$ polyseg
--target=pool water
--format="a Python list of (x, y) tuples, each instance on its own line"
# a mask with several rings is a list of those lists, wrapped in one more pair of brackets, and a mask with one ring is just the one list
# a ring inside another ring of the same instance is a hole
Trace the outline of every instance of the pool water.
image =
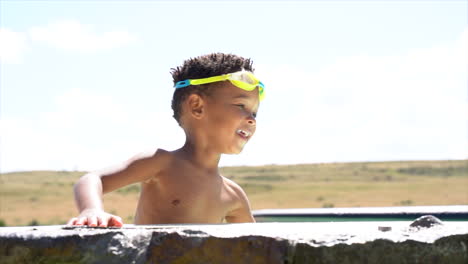
[(363, 221), (412, 221), (424, 215), (432, 215), (443, 221), (468, 221), (468, 205), (449, 205), (447, 206), (414, 206), (392, 207), (367, 207), (345, 208), (309, 208), (287, 209), (265, 209), (253, 211), (253, 215), (257, 222), (340, 222)]

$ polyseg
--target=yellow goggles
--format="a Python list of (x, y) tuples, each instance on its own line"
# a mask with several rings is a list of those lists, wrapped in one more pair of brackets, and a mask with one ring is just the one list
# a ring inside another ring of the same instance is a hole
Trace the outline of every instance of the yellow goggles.
[(244, 71), (240, 71), (232, 73), (216, 76), (206, 78), (198, 79), (189, 79), (177, 82), (174, 86), (176, 89), (186, 87), (190, 85), (199, 85), (216, 82), (229, 80), (231, 83), (237, 87), (247, 91), (251, 91), (258, 87), (259, 94), (259, 98), (261, 101), (264, 97), (264, 84), (255, 77), (252, 72)]

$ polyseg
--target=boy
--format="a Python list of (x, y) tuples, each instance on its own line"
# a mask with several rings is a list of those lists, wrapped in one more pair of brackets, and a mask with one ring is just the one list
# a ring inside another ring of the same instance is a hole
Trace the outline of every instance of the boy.
[(175, 118), (186, 134), (186, 142), (180, 149), (173, 151), (159, 149), (150, 155), (140, 155), (116, 167), (98, 172), (89, 173), (80, 178), (74, 188), (76, 202), (80, 212), (79, 216), (70, 220), (67, 225), (83, 225), (104, 227), (109, 226), (122, 227), (123, 223), (120, 217), (104, 212), (102, 201), (103, 194), (136, 182), (141, 182), (141, 192), (135, 216), (135, 224), (209, 223), (221, 223), (225, 220), (230, 223), (254, 222), (247, 196), (240, 186), (219, 174), (218, 165), (221, 154), (239, 154), (256, 130), (256, 115), (259, 105), (259, 101), (264, 95), (264, 85), (253, 75), (252, 60), (229, 54), (215, 53), (186, 60), (182, 66), (171, 70), (175, 86), (172, 104)]

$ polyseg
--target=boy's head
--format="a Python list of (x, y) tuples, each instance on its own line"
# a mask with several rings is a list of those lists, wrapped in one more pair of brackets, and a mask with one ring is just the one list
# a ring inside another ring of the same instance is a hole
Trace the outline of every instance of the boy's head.
[[(191, 79), (200, 79), (232, 73), (244, 70), (253, 73), (254, 71), (251, 60), (233, 54), (217, 53), (211, 53), (213, 54), (204, 55), (184, 61), (183, 65), (176, 68), (171, 69), (174, 85), (175, 85), (179, 82)], [(173, 116), (179, 124), (182, 113), (182, 104), (189, 95), (194, 94), (205, 96), (210, 94), (211, 88), (215, 88), (217, 83), (217, 82), (199, 85), (189, 85), (183, 88), (175, 89), (172, 101), (172, 108), (174, 112)]]
[(239, 153), (256, 131), (256, 116), (261, 98), (264, 96), (264, 85), (253, 74), (252, 60), (231, 54), (215, 53), (186, 60), (183, 65), (172, 70), (175, 89), (172, 102), (172, 107), (174, 111), (174, 117), (184, 130), (189, 138), (195, 139), (199, 142), (209, 142), (210, 148), (219, 153), (233, 154)]

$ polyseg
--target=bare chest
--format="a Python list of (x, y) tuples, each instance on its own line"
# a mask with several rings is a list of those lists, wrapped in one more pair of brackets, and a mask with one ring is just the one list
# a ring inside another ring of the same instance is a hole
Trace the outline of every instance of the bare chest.
[(144, 204), (144, 214), (153, 218), (153, 222), (174, 223), (220, 223), (234, 205), (235, 201), (232, 195), (221, 177), (204, 178), (200, 177), (189, 177), (192, 175), (168, 175), (165, 177), (161, 177), (155, 182), (143, 184), (142, 193), (139, 202)]

